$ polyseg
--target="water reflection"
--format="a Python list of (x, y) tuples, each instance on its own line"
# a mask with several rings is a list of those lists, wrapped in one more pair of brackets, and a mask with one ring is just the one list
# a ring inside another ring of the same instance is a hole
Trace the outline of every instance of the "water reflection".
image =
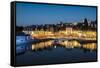
[(34, 50), (42, 50), (40, 49), (44, 50), (44, 49), (52, 47), (55, 48), (58, 46), (63, 47), (67, 49), (71, 49), (78, 48), (90, 50), (96, 50), (96, 43), (89, 43), (81, 44), (77, 41), (73, 40), (72, 41), (64, 40), (51, 40), (47, 41), (34, 44), (32, 44), (31, 49)]
[(95, 51), (96, 51), (97, 45), (96, 47), (96, 43), (92, 42), (94, 43), (90, 42), (92, 43), (86, 43), (82, 44), (75, 40), (61, 40), (57, 39), (55, 40), (51, 40), (42, 42), (34, 43), (27, 44), (23, 45), (25, 44), (17, 46), (16, 49), (16, 53), (17, 55), (21, 55), (28, 51), (36, 51), (34, 52), (38, 51), (51, 50), (52, 50), (58, 47), (63, 48), (67, 50), (80, 49), (84, 51), (82, 52), (92, 51), (90, 52)]
[(47, 48), (54, 46), (52, 44), (53, 40), (49, 40), (51, 41), (42, 42), (34, 44), (32, 44), (32, 50), (37, 50)]
[(81, 46), (79, 42), (77, 41), (63, 41), (62, 43), (61, 41), (61, 46), (64, 46), (66, 48), (71, 48), (80, 47)]
[(64, 62), (74, 62), (78, 61), (76, 62), (85, 61), (96, 61), (97, 53), (96, 51), (97, 47), (96, 43), (92, 42), (88, 42), (87, 44), (87, 42), (83, 44), (81, 43), (78, 42), (80, 41), (72, 40), (61, 40), (58, 39), (54, 40), (50, 40), (43, 42), (34, 43), (26, 44), (18, 45), (20, 46), (16, 47), (17, 49), (16, 54), (17, 52), (16, 60), (16, 64), (20, 65), (20, 64), (24, 65), (29, 64), (35, 64), (46, 63), (44, 64), (48, 63), (52, 63), (56, 62), (54, 63), (59, 62), (57, 63), (61, 62), (59, 63)]
[(92, 50), (96, 50), (97, 46), (96, 48), (96, 43), (86, 43), (88, 44), (84, 44), (82, 47), (85, 49)]

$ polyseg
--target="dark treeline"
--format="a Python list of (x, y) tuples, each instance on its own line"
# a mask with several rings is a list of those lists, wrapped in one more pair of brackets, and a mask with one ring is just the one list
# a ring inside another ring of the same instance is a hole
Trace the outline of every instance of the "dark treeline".
[(21, 31), (25, 28), (22, 26), (16, 26), (16, 32), (23, 32)]
[(26, 27), (20, 26), (16, 26), (16, 31), (19, 32), (23, 30), (41, 30), (48, 31), (52, 31), (56, 32), (60, 30), (65, 30), (67, 28), (71, 28), (81, 30), (94, 30), (92, 31), (96, 30), (97, 26), (97, 20), (93, 21), (90, 22), (90, 24), (86, 18), (85, 18), (83, 22), (79, 22), (75, 24), (76, 23), (65, 23), (61, 22), (56, 24), (45, 24), (37, 25), (39, 24), (35, 25), (25, 26)]

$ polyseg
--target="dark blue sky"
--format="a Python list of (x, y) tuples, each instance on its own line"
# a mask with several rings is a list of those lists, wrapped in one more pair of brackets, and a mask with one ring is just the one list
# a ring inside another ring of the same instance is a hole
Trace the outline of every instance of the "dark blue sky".
[(59, 21), (66, 22), (77, 22), (81, 21), (85, 18), (89, 19), (90, 20), (95, 20), (96, 18), (96, 8), (94, 7), (87, 7), (73, 6), (69, 6), (53, 5), (39, 4), (23, 3), (16, 3), (16, 24), (19, 26), (25, 26), (35, 24), (55, 24), (61, 22)]

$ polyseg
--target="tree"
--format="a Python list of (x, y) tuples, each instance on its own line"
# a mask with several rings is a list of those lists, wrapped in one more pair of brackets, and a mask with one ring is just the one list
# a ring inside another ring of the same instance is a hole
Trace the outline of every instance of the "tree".
[(84, 22), (83, 29), (87, 30), (88, 28), (88, 22), (86, 18), (85, 17), (83, 24)]
[(24, 28), (22, 27), (24, 26), (16, 26), (16, 32), (22, 32)]

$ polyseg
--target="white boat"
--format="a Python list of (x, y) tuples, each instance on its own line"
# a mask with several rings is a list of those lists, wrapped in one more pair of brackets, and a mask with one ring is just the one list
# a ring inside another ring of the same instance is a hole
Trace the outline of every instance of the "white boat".
[(16, 36), (16, 45), (19, 45), (20, 44), (32, 42), (34, 39), (32, 39), (30, 35), (23, 33), (18, 33)]

